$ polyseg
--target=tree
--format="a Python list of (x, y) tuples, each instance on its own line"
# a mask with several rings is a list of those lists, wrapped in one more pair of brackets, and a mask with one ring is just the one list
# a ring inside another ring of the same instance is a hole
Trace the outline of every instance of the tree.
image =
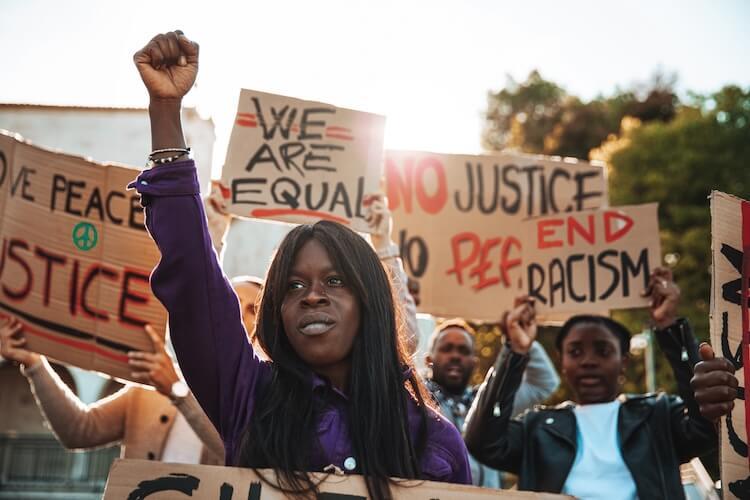
[(610, 168), (609, 186), (611, 205), (620, 205), (651, 202), (660, 202), (659, 213), (663, 252), (669, 259), (682, 290), (682, 313), (689, 318), (700, 338), (707, 339), (710, 287), (710, 218), (708, 196), (712, 190), (721, 190), (747, 199), (750, 195), (750, 169), (746, 164), (750, 155), (750, 89), (745, 91), (735, 86), (729, 86), (708, 97), (696, 97), (692, 106), (682, 106), (671, 122), (654, 121), (640, 125), (636, 122), (626, 122), (621, 137), (612, 138), (592, 154), (593, 158), (605, 160)]
[(600, 97), (584, 103), (577, 97), (568, 94), (564, 89), (553, 82), (545, 80), (536, 69), (520, 84), (509, 78), (505, 88), (497, 92), (489, 92), (482, 143), (486, 150), (497, 150), (512, 149), (524, 152), (581, 158), (587, 158), (590, 150), (598, 146), (612, 134), (617, 134), (623, 117), (628, 116), (637, 118), (643, 122), (671, 120), (675, 114), (678, 101), (674, 91), (675, 77), (656, 72), (648, 82), (626, 91), (618, 91), (609, 98)]
[(505, 88), (496, 93), (488, 92), (488, 107), (486, 115), (486, 126), (483, 135), (483, 146), (489, 150), (517, 149), (528, 152), (542, 152), (545, 138), (559, 120), (559, 114), (567, 95), (563, 89), (552, 82), (543, 79), (538, 71), (534, 70), (530, 73), (525, 82), (519, 84), (509, 77)]

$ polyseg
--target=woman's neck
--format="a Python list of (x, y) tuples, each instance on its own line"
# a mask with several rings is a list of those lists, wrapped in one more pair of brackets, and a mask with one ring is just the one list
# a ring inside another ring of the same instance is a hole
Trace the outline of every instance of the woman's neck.
[(351, 363), (348, 359), (335, 364), (322, 367), (314, 367), (313, 371), (320, 376), (326, 379), (336, 388), (345, 394), (348, 394), (350, 374), (351, 370)]

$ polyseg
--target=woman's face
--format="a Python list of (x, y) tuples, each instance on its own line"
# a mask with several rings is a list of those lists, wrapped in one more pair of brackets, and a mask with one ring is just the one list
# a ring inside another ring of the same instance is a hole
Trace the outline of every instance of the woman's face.
[(248, 282), (239, 282), (233, 283), (233, 287), (239, 298), (242, 315), (242, 320), (248, 335), (251, 336), (255, 327), (256, 309), (256, 302), (260, 291), (260, 287), (257, 284)]
[(302, 245), (296, 256), (287, 284), (286, 294), (281, 307), (282, 320), (287, 337), (299, 357), (316, 372), (329, 378), (334, 385), (341, 388), (345, 386), (351, 364), (350, 356), (354, 340), (360, 325), (360, 310), (359, 301), (342, 275), (333, 265), (325, 248), (314, 238)]
[(613, 401), (619, 393), (620, 389), (618, 378), (623, 373), (628, 359), (621, 352), (619, 338), (603, 326), (583, 323), (572, 328), (563, 341), (561, 354), (563, 375), (576, 396), (576, 401), (581, 404), (592, 404)]

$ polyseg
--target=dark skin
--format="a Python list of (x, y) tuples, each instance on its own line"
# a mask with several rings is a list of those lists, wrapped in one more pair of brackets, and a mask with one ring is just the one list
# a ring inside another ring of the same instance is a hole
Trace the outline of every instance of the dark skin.
[(321, 243), (312, 238), (302, 246), (296, 256), (289, 278), (287, 291), (281, 309), (281, 316), (286, 334), (293, 348), (303, 361), (317, 373), (327, 378), (337, 388), (346, 391), (351, 367), (351, 353), (360, 323), (360, 308), (358, 299), (331, 262), (327, 252)]
[[(445, 329), (436, 340), (431, 353), (426, 356), (427, 365), (432, 367), (433, 374), (432, 379), (451, 394), (460, 395), (465, 389), (478, 359), (474, 354), (474, 347), (473, 340), (470, 334), (462, 328), (456, 326)], [(521, 354), (527, 354), (536, 337), (536, 327), (534, 305), (533, 300), (524, 295), (516, 298), (514, 302), (514, 309), (505, 313), (500, 325), (514, 352)]]
[(729, 414), (733, 409), (735, 405), (734, 401), (737, 396), (737, 388), (739, 384), (734, 374), (734, 366), (724, 357), (717, 358), (711, 346), (704, 342), (700, 347), (699, 351), (702, 361), (696, 364), (694, 368), (694, 375), (691, 381), (691, 386), (694, 391), (695, 399), (703, 416), (708, 419), (715, 421)]
[[(563, 340), (560, 353), (563, 375), (573, 392), (575, 401), (580, 404), (592, 404), (613, 401), (620, 393), (619, 377), (623, 374), (628, 362), (628, 353), (621, 352), (619, 338), (607, 329), (596, 325), (580, 324), (573, 328)], [(652, 323), (659, 329), (664, 329), (676, 321), (680, 292), (669, 269), (656, 267), (650, 276), (647, 286), (642, 295), (650, 298), (649, 310)], [(504, 331), (509, 331), (509, 338), (514, 344), (514, 337), (519, 338), (519, 334), (512, 335), (513, 329), (527, 330), (533, 326), (535, 338), (536, 325), (533, 320), (534, 316), (533, 303), (526, 303), (526, 313), (518, 305), (504, 322)], [(521, 352), (518, 347), (513, 346), (514, 351)], [(523, 297), (516, 302), (522, 302)]]
[(619, 377), (623, 374), (629, 359), (627, 355), (622, 353), (618, 337), (607, 329), (595, 324), (581, 324), (572, 328), (563, 341), (561, 353), (562, 373), (574, 394), (574, 400), (580, 404), (592, 404), (609, 402), (614, 400), (620, 392)]
[[(359, 302), (332, 267), (326, 251), (320, 244), (313, 240), (303, 246), (296, 257), (281, 315), (287, 336), (298, 355), (317, 373), (329, 379), (334, 386), (345, 391), (351, 366), (350, 356), (355, 336), (359, 328)], [(185, 144), (180, 115), (182, 99), (194, 85), (198, 71), (199, 45), (190, 40), (179, 30), (156, 36), (132, 57), (150, 97), (149, 111), (153, 149), (184, 148)], [(317, 325), (308, 322), (313, 319)]]
[(459, 395), (466, 389), (470, 377), (478, 360), (474, 353), (473, 340), (468, 332), (459, 327), (450, 327), (440, 333), (434, 345), (432, 352), (426, 356), (426, 364), (432, 368), (432, 379), (450, 394)]

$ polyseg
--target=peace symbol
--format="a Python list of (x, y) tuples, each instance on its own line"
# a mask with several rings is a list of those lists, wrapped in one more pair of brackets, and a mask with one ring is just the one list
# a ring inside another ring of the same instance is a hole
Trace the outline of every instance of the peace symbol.
[(86, 222), (80, 222), (73, 228), (72, 235), (72, 239), (75, 246), (79, 249), (85, 251), (93, 249), (96, 245), (98, 241), (98, 233), (95, 226), (93, 224)]

